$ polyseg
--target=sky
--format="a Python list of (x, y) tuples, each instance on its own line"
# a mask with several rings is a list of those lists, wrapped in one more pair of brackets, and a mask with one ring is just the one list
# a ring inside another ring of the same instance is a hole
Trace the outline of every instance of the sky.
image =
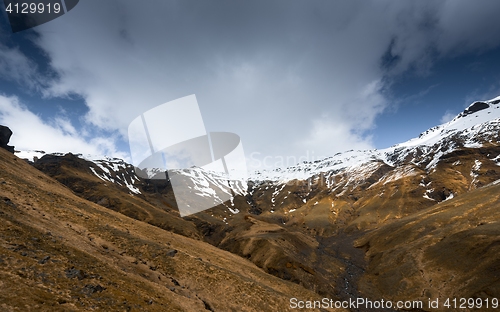
[(18, 150), (42, 150), (48, 152), (67, 152), (113, 156), (130, 160), (127, 127), (140, 114), (161, 104), (192, 94), (196, 95), (206, 130), (232, 132), (240, 136), (247, 159), (253, 164), (251, 170), (264, 167), (293, 166), (295, 160), (315, 160), (348, 150), (383, 148), (411, 139), (429, 128), (450, 120), (474, 101), (490, 99), (500, 95), (500, 29), (497, 14), (500, 10), (500, 0), (483, 0), (480, 5), (473, 1), (401, 1), (391, 0), (363, 1), (259, 1), (188, 1), (151, 0), (146, 2), (127, 0), (82, 0), (75, 8), (59, 18), (29, 30), (12, 34), (3, 6), (0, 16), (0, 122), (14, 131), (10, 144)]

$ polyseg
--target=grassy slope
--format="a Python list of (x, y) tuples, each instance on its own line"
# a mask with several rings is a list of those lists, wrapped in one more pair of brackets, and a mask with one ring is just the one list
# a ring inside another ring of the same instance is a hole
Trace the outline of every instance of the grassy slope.
[(133, 219), (77, 197), (68, 189), (4, 150), (0, 150), (0, 283), (0, 307), (6, 311), (71, 311), (97, 309), (108, 311), (140, 310), (161, 311), (203, 311), (207, 309), (245, 311), (274, 311), (287, 310), (290, 297), (318, 299), (317, 295), (295, 284), (278, 279), (265, 273), (251, 262), (202, 242), (181, 236)]
[(356, 246), (365, 248), (369, 265), (366, 273), (361, 282), (361, 290), (372, 297), (398, 300), (438, 298), (442, 301), (447, 298), (487, 298), (498, 297), (500, 293), (500, 212), (500, 185), (491, 185), (476, 190), (408, 216), (373, 231), (356, 241)]

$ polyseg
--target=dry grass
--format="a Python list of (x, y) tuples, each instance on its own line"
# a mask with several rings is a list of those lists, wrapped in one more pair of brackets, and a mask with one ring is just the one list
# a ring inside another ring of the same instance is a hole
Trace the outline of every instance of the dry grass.
[(500, 184), (478, 189), (467, 194), (424, 210), (373, 231), (357, 241), (357, 246), (366, 248), (369, 261), (367, 273), (362, 280), (362, 291), (371, 296), (397, 300), (437, 298), (443, 299), (448, 298), (498, 298), (500, 291), (500, 261), (498, 256), (500, 252)]
[(281, 280), (264, 272), (249, 261), (200, 241), (194, 240), (133, 219), (80, 198), (68, 189), (11, 154), (0, 150), (0, 256), (0, 307), (6, 311), (67, 311), (90, 310), (115, 311), (203, 311), (211, 309), (217, 311), (287, 311), (290, 297), (319, 299), (318, 295), (295, 284)]

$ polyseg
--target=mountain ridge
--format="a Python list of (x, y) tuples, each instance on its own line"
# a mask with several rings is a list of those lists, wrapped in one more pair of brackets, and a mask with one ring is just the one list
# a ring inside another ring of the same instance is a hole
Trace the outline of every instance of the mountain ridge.
[[(317, 170), (329, 171), (333, 171), (356, 165), (373, 160), (380, 160), (385, 162), (390, 165), (394, 164), (391, 159), (396, 151), (409, 147), (422, 146), (430, 146), (436, 144), (438, 141), (470, 129), (473, 135), (485, 130), (491, 132), (500, 128), (500, 109), (500, 95), (490, 100), (473, 102), (468, 107), (449, 122), (433, 127), (423, 132), (417, 137), (411, 139), (384, 149), (360, 150), (356, 151), (352, 150), (338, 153), (334, 156), (326, 157), (325, 159), (313, 161), (306, 161), (287, 168), (278, 168), (271, 170), (257, 170), (249, 175), (248, 181), (277, 181), (284, 182), (296, 179), (306, 179), (320, 172)], [(98, 163), (105, 161), (109, 163), (118, 162), (125, 162), (121, 159), (104, 156), (77, 154), (76, 155), (84, 159)], [(43, 151), (16, 151), (17, 156), (31, 161), (42, 157), (47, 154)], [(471, 140), (464, 143), (464, 147), (474, 147), (478, 142)], [(481, 117), (475, 121), (470, 115), (477, 113), (475, 117)], [(65, 153), (48, 153), (61, 156)], [(482, 129), (479, 124), (485, 124)], [(483, 129), (488, 128), (486, 124), (489, 124), (490, 129)], [(473, 129), (478, 126), (481, 129)]]
[[(314, 169), (321, 170), (339, 170), (344, 168), (373, 160), (380, 160), (385, 162), (390, 165), (395, 164), (391, 159), (396, 152), (409, 147), (434, 145), (440, 140), (444, 139), (460, 132), (483, 123), (494, 125), (494, 129), (500, 129), (500, 96), (487, 101), (477, 101), (472, 103), (465, 110), (450, 121), (441, 125), (433, 127), (423, 132), (417, 137), (384, 149), (349, 151), (337, 153), (336, 155), (312, 162), (304, 162), (288, 168), (279, 168), (274, 170), (257, 173), (253, 173), (254, 180), (269, 180), (285, 182), (295, 179), (306, 179), (311, 176), (308, 172), (314, 171)], [(298, 173), (304, 171), (306, 174), (286, 177), (286, 171), (287, 170)], [(472, 147), (474, 143), (473, 140), (465, 143), (465, 147)], [(470, 114), (479, 113), (475, 115), (482, 117), (475, 121)], [(279, 177), (285, 173), (284, 179)]]

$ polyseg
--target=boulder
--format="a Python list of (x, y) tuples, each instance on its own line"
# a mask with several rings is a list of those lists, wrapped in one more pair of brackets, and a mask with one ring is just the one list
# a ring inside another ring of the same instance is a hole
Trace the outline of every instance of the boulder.
[(0, 148), (3, 148), (7, 150), (12, 153), (14, 153), (14, 146), (10, 146), (8, 145), (12, 132), (8, 127), (0, 125)]

